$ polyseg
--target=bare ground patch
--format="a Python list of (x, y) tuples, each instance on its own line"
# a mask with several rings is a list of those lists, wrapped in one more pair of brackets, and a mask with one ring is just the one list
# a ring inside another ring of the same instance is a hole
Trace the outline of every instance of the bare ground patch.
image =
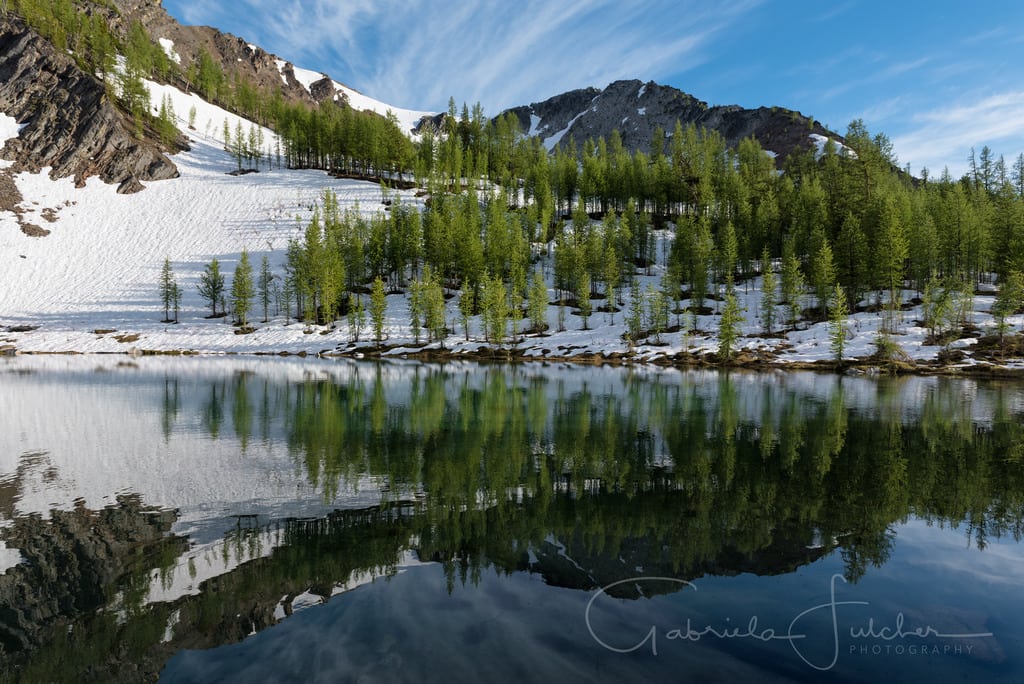
[[(21, 205), (24, 199), (14, 180), (13, 174), (10, 169), (0, 170), (0, 211), (8, 211), (14, 214), (22, 232), (31, 237), (44, 237), (50, 234), (49, 230), (40, 227), (25, 220), (24, 211)], [(56, 220), (56, 214), (55, 210), (48, 210), (53, 213), (51, 220), (44, 210), (44, 214), (51, 222)]]

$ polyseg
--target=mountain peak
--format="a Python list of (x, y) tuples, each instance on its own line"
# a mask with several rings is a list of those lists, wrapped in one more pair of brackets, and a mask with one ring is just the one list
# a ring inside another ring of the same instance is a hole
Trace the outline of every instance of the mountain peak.
[(783, 159), (794, 151), (809, 149), (813, 144), (812, 133), (841, 141), (840, 136), (826, 129), (812, 119), (792, 110), (776, 107), (746, 109), (737, 105), (713, 106), (674, 87), (634, 79), (614, 81), (603, 89), (591, 88), (575, 90), (535, 103), (506, 110), (517, 117), (523, 130), (540, 138), (549, 150), (564, 144), (571, 137), (578, 145), (589, 139), (608, 138), (613, 131), (618, 131), (624, 147), (631, 151), (648, 150), (656, 129), (660, 128), (670, 137), (678, 120), (684, 127), (692, 123), (699, 127), (719, 131), (730, 148), (751, 135), (766, 149)]

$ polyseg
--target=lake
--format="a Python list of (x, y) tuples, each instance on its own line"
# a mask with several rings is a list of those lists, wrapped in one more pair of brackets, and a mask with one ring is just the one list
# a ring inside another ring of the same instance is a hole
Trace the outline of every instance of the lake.
[(931, 377), (849, 377), (798, 372), (750, 373), (533, 364), (507, 365), (384, 363), (289, 358), (55, 356), (0, 358), (0, 681), (200, 682), (709, 681), (733, 682), (1023, 681), (1024, 670), (1024, 383)]

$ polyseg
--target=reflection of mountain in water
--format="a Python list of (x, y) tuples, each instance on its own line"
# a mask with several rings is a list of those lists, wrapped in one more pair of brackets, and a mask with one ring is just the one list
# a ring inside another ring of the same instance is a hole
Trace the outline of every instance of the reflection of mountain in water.
[[(958, 394), (955, 382), (911, 400), (915, 411), (901, 411), (900, 392), (882, 382), (875, 390), (895, 410), (877, 413), (849, 407), (844, 382), (824, 394), (812, 383), (724, 375), (641, 378), (627, 372), (593, 385), (570, 373), (565, 380), (503, 369), (454, 372), (443, 368), (366, 366), (351, 383), (324, 376), (280, 379), (233, 373), (182, 383), (159, 375), (150, 396), (157, 403), (158, 439), (178, 440), (180, 424), (197, 425), (210, 441), (234, 438), (251, 462), (279, 442), (295, 466), (298, 479), (330, 496), (357, 481), (379, 482), (378, 504), (303, 519), (245, 515), (251, 503), (239, 503), (222, 529), (216, 542), (168, 534), (179, 514), (147, 510), (137, 497), (94, 512), (83, 506), (42, 517), (18, 517), (0, 536), (26, 560), (0, 578), (0, 641), (5, 659), (20, 666), (0, 678), (58, 682), (72, 672), (91, 672), (98, 681), (136, 681), (155, 677), (167, 657), (184, 648), (197, 649), (238, 641), (298, 609), (370, 579), (395, 573), (410, 557), (442, 563), (453, 593), (487, 569), (539, 573), (548, 584), (588, 591), (639, 574), (692, 578), (709, 575), (786, 573), (838, 550), (852, 581), (888, 558), (893, 524), (910, 516), (965, 525), (975, 542), (1023, 532), (1024, 478), (1015, 460), (1024, 450), (1020, 395), (1002, 386), (972, 384), (972, 394)], [(7, 518), (19, 510), (18, 487), (0, 476), (0, 509)], [(974, 420), (976, 405), (985, 405), (986, 421)], [(618, 597), (635, 597), (635, 590), (622, 584)], [(125, 381), (146, 384), (146, 375)]]

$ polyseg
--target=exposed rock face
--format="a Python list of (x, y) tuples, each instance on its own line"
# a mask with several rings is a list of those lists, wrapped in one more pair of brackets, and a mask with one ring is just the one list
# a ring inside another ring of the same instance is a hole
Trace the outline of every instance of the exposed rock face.
[[(334, 97), (336, 91), (323, 92), (321, 97), (311, 94), (295, 77), (293, 65), (286, 61), (241, 38), (210, 27), (181, 25), (163, 8), (159, 0), (112, 0), (117, 12), (110, 15), (109, 21), (123, 34), (127, 34), (131, 22), (138, 21), (154, 41), (169, 40), (184, 74), (197, 59), (203, 50), (219, 64), (229, 80), (236, 76), (257, 89), (280, 92), (285, 101), (311, 104)], [(191, 85), (183, 82), (174, 84), (186, 91)]]
[(829, 131), (813, 120), (797, 112), (781, 108), (744, 109), (737, 106), (711, 106), (673, 87), (633, 80), (614, 82), (603, 90), (592, 88), (571, 91), (541, 102), (508, 110), (518, 118), (522, 129), (540, 137), (550, 149), (568, 142), (571, 135), (578, 146), (588, 139), (608, 138), (614, 129), (619, 131), (624, 147), (631, 151), (650, 149), (650, 142), (656, 128), (660, 127), (671, 136), (677, 120), (685, 127), (690, 123), (719, 132), (731, 148), (745, 137), (753, 135), (764, 148), (784, 158), (793, 151), (807, 149), (811, 146), (810, 134), (814, 133), (842, 141), (841, 137)]
[(9, 140), (0, 153), (5, 158), (17, 161), (18, 168), (36, 171), (49, 165), (52, 178), (73, 176), (79, 186), (93, 174), (127, 189), (140, 187), (137, 182), (177, 177), (177, 167), (153, 143), (135, 138), (132, 124), (110, 100), (101, 81), (81, 70), (67, 54), (57, 51), (51, 44), (19, 21), (9, 19), (0, 23), (0, 112), (13, 117), (24, 126), (17, 138)]

